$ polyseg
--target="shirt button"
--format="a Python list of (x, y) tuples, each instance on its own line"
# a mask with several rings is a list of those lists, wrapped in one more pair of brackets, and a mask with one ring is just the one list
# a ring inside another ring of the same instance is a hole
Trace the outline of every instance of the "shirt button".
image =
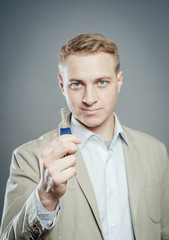
[(117, 224), (114, 223), (114, 225), (113, 223), (111, 227), (114, 228), (115, 228)]
[(112, 196), (113, 195), (113, 191), (111, 190), (110, 189), (109, 195)]
[(116, 197), (116, 191), (114, 190), (110, 190), (109, 195), (110, 196)]
[(110, 148), (111, 152), (112, 151), (114, 150), (114, 146), (111, 145)]
[(47, 222), (47, 226), (50, 227), (51, 227), (51, 226), (53, 222), (50, 220)]

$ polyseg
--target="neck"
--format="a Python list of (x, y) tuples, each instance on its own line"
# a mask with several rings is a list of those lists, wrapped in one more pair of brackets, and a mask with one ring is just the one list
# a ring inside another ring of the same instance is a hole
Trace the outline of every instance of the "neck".
[(87, 127), (89, 130), (98, 135), (102, 138), (103, 141), (108, 141), (112, 139), (114, 135), (115, 119), (114, 114), (113, 117), (110, 122), (110, 119), (109, 122), (108, 122), (105, 124), (99, 125), (101, 126), (91, 127), (92, 128), (88, 127)]

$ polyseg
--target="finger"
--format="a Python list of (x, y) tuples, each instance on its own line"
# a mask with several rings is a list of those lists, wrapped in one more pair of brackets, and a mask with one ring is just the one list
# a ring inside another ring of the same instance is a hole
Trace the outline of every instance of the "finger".
[(65, 170), (60, 172), (57, 174), (56, 175), (56, 176), (52, 178), (53, 182), (56, 187), (63, 186), (67, 183), (67, 181), (77, 174), (75, 167), (71, 167), (66, 169)]
[(77, 145), (73, 144), (75, 143), (68, 142), (67, 142), (60, 144), (60, 145), (47, 155), (43, 160), (43, 164), (44, 168), (48, 168), (51, 163), (62, 158), (67, 154), (71, 155), (76, 153), (78, 149)]
[(56, 148), (61, 144), (65, 142), (71, 142), (75, 144), (80, 144), (81, 142), (81, 140), (76, 136), (72, 134), (67, 134), (60, 136), (56, 138), (46, 147), (42, 150), (41, 154), (41, 158), (43, 158)]
[(59, 173), (57, 172), (65, 171), (63, 170), (67, 169), (71, 167), (74, 167), (76, 163), (76, 157), (74, 155), (70, 155), (68, 156), (53, 162), (48, 166), (48, 171), (50, 176), (52, 177), (56, 175), (57, 174)]

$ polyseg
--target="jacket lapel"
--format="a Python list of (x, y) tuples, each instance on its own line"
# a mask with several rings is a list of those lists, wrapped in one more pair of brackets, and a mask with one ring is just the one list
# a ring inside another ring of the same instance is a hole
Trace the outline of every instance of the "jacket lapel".
[(90, 178), (88, 174), (88, 172), (82, 156), (79, 150), (76, 154), (77, 161), (76, 164), (77, 173), (76, 178), (80, 187), (88, 202), (89, 206), (90, 206), (97, 223), (101, 233), (102, 235), (102, 229), (100, 220), (98, 207), (95, 195)]
[[(77, 173), (76, 178), (79, 185), (92, 211), (102, 236), (102, 229), (101, 224), (98, 207), (95, 195), (90, 178), (88, 174), (88, 172), (82, 156), (80, 152), (81, 151), (77, 151), (75, 155), (76, 155), (77, 162), (76, 163), (76, 167)], [(69, 113), (67, 117), (67, 126), (70, 127), (70, 125), (71, 113)], [(60, 134), (60, 128), (62, 127), (62, 123), (61, 122), (57, 130), (58, 132), (57, 131), (58, 137)]]
[(140, 157), (132, 137), (128, 132), (124, 126), (124, 130), (129, 142), (129, 145), (127, 145), (123, 140), (123, 147), (126, 165), (127, 178), (128, 182), (129, 199), (131, 212), (132, 220), (134, 229), (134, 233), (136, 230), (136, 226), (138, 226), (138, 206), (140, 187), (140, 166), (139, 168), (140, 160), (139, 162)]

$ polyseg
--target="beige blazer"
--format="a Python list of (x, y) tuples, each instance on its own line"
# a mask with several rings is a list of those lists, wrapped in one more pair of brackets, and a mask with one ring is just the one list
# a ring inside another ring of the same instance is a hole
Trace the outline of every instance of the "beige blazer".
[[(77, 162), (76, 166), (77, 170), (77, 176), (68, 181), (66, 194), (60, 200), (61, 207), (54, 227), (48, 230), (43, 228), (37, 216), (36, 210), (35, 195), (34, 191), (40, 179), (40, 167), (39, 163), (40, 159), (39, 154), (44, 147), (51, 141), (58, 136), (56, 129), (38, 139), (23, 145), (14, 151), (10, 171), (10, 176), (7, 185), (0, 237), (1, 240), (39, 239), (60, 240), (103, 240), (102, 231), (98, 208), (95, 196), (86, 167), (80, 152), (77, 152)], [(142, 133), (125, 127), (123, 127), (129, 141), (129, 146), (123, 141), (123, 147), (125, 156), (127, 173), (129, 190), (129, 196), (134, 233), (137, 240), (169, 240), (169, 162), (166, 150), (163, 144), (151, 136)], [(124, 240), (129, 240), (127, 236)]]

